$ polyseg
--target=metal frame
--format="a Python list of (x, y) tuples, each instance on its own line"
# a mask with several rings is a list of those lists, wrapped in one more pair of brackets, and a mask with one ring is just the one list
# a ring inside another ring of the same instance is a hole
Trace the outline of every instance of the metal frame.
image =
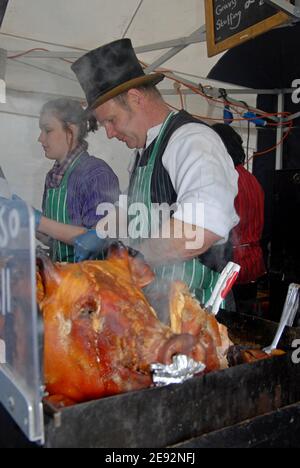
[[(283, 128), (280, 124), (277, 129), (276, 136), (276, 141), (277, 145), (276, 150), (276, 155), (275, 170), (279, 170), (282, 169), (283, 165), (283, 145), (278, 143), (282, 140), (283, 136)], [(278, 96), (278, 105), (277, 109), (279, 114), (284, 111), (284, 96), (285, 96), (283, 92), (281, 92)]]
[[(8, 370), (3, 368), (0, 374), (0, 385), (2, 394), (7, 395), (7, 399), (3, 399), (1, 403), (3, 406), (30, 441), (38, 443), (42, 445), (44, 444), (44, 417), (42, 401), (38, 402), (35, 409), (34, 407), (33, 409), (32, 402), (27, 398), (25, 389), (20, 389), (20, 386), (15, 385), (14, 380), (14, 376), (9, 373)], [(36, 417), (38, 417), (40, 422), (38, 426), (36, 424)], [(34, 416), (34, 411), (38, 411), (38, 414)]]
[[(204, 25), (198, 29), (189, 36), (184, 38), (182, 38), (177, 41), (171, 41), (159, 43), (153, 46), (147, 46), (151, 48), (140, 47), (135, 49), (136, 53), (140, 53), (145, 52), (152, 50), (163, 49), (167, 48), (172, 47), (172, 49), (167, 52), (154, 62), (145, 69), (146, 74), (151, 72), (187, 47), (189, 45), (195, 43), (201, 42), (205, 42), (206, 38), (206, 26)], [(173, 45), (171, 46), (171, 42)]]
[[(206, 42), (206, 26), (203, 25), (189, 36), (182, 37), (177, 39), (149, 44), (144, 46), (136, 47), (134, 51), (138, 54), (157, 50), (170, 49), (145, 68), (145, 73), (151, 73), (191, 44), (202, 42)], [(232, 83), (222, 83), (222, 87), (218, 86), (217, 80), (210, 80), (201, 77), (201, 81), (215, 82), (217, 86), (209, 86), (204, 89), (207, 96), (216, 97), (220, 97), (220, 90), (226, 86), (226, 92), (228, 95), (239, 94), (271, 94), (278, 95), (278, 112), (281, 112), (284, 106), (284, 94), (290, 94), (295, 90), (291, 88), (282, 90), (277, 89), (271, 90), (241, 88), (232, 88)], [(77, 59), (85, 52), (71, 51), (33, 51), (27, 54), (25, 58), (70, 59)], [(282, 9), (294, 17), (300, 17), (300, 0), (296, 0), (297, 7), (284, 0), (265, 0), (269, 3)], [(70, 74), (65, 73), (52, 66), (40, 67), (27, 62), (23, 60), (15, 59), (16, 62), (43, 71), (57, 75), (68, 80), (75, 81)], [(170, 77), (177, 78), (184, 84), (203, 90), (202, 85), (186, 79), (170, 71)], [(277, 146), (276, 161), (276, 169), (282, 168), (282, 145)], [(175, 95), (179, 92), (174, 89), (161, 89), (162, 95)], [(277, 144), (281, 141), (283, 134), (283, 127), (279, 126), (277, 130)], [(180, 91), (185, 95), (193, 94), (192, 90), (189, 89)], [(21, 51), (10, 52), (11, 56), (22, 54)], [(249, 110), (256, 112), (260, 110), (249, 107)], [(287, 119), (280, 119), (282, 122), (290, 120), (292, 116)], [(79, 97), (74, 97), (74, 99), (82, 99)], [(278, 119), (274, 118), (272, 119), (278, 121)], [(235, 100), (231, 100), (233, 104)]]

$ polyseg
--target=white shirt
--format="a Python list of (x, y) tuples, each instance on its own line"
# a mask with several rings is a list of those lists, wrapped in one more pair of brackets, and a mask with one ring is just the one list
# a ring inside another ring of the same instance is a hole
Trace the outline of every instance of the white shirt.
[[(182, 126), (173, 133), (163, 155), (162, 162), (170, 177), (177, 196), (178, 208), (173, 217), (184, 222), (204, 228), (211, 231), (221, 237), (226, 241), (230, 231), (240, 221), (234, 207), (234, 200), (238, 192), (238, 174), (234, 167), (233, 162), (220, 137), (208, 126), (195, 123), (190, 123)], [(146, 149), (158, 135), (161, 125), (149, 129), (147, 136)], [(199, 206), (203, 205), (203, 216), (198, 216), (195, 206)]]

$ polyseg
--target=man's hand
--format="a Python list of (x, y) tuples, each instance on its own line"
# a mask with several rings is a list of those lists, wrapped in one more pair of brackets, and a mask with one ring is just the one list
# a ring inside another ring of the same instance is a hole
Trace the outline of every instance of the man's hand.
[[(21, 202), (26, 203), (23, 199), (18, 196), (14, 194), (13, 194), (11, 200), (10, 198), (0, 197), (0, 204), (2, 203), (4, 204), (5, 203), (13, 207), (14, 202)], [(41, 219), (43, 215), (42, 212), (32, 207), (31, 207), (34, 213), (35, 223), (35, 229), (37, 230), (39, 226)]]
[(96, 230), (88, 230), (87, 232), (76, 237), (75, 238), (73, 243), (75, 251), (75, 262), (80, 262), (86, 260), (94, 260), (100, 257), (101, 258), (105, 249), (106, 249), (108, 240), (103, 238), (100, 238), (97, 234)]

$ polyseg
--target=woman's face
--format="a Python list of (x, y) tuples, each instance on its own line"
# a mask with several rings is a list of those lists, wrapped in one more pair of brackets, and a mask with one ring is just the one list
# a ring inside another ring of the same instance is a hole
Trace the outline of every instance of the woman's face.
[(62, 122), (51, 113), (45, 113), (40, 116), (39, 127), (40, 125), (41, 132), (38, 140), (41, 144), (44, 150), (46, 158), (51, 160), (55, 160), (61, 162), (65, 159), (67, 155), (76, 145), (71, 140), (75, 141), (74, 133), (71, 131), (67, 131), (63, 126)]

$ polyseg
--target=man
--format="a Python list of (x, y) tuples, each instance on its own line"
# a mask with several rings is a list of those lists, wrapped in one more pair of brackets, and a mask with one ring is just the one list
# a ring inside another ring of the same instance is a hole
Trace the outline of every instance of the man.
[(231, 240), (233, 248), (233, 261), (237, 263), (242, 267), (233, 290), (237, 308), (238, 311), (243, 312), (253, 313), (257, 294), (257, 282), (266, 272), (263, 256), (262, 248), (260, 242), (264, 224), (264, 192), (256, 177), (244, 168), (245, 159), (245, 155), (242, 138), (233, 128), (226, 124), (214, 124), (213, 128), (219, 134), (223, 141), (239, 175), (238, 186), (238, 194), (235, 200), (235, 207), (240, 219), (240, 223), (232, 229)]
[[(146, 208), (135, 221), (129, 217), (130, 231), (140, 233), (135, 245), (155, 271), (157, 279), (154, 296), (161, 296), (157, 288), (159, 283), (167, 290), (170, 281), (176, 279), (185, 281), (202, 303), (208, 299), (218, 277), (218, 272), (224, 265), (223, 253), (229, 232), (239, 222), (234, 207), (234, 199), (237, 193), (237, 174), (230, 158), (221, 140), (212, 129), (185, 112), (171, 113), (155, 85), (164, 78), (160, 73), (145, 75), (135, 54), (130, 39), (120, 39), (89, 52), (75, 62), (72, 67), (85, 93), (88, 104), (87, 111), (91, 111), (104, 129), (109, 139), (116, 138), (126, 144), (128, 148), (139, 150), (131, 176), (128, 195), (129, 207), (141, 202)], [(96, 232), (92, 231), (77, 237), (74, 242), (78, 259), (96, 258), (106, 242), (102, 238), (100, 225)], [(160, 226), (160, 237), (149, 232), (157, 204), (163, 203), (171, 207), (167, 221)], [(161, 235), (169, 230), (169, 236)]]

